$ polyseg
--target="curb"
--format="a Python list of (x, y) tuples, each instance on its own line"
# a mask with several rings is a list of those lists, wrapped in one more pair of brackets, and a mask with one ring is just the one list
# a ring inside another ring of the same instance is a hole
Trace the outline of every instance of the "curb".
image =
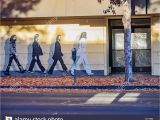
[(111, 89), (115, 90), (122, 89), (126, 90), (139, 89), (160, 89), (160, 86), (0, 86), (0, 88), (14, 88), (18, 89), (23, 88), (38, 89), (47, 89), (45, 88), (50, 89), (106, 89), (113, 90)]

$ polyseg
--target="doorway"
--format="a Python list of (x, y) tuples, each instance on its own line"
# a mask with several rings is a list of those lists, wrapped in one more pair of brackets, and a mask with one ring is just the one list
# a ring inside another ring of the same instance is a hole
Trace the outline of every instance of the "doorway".
[[(150, 19), (144, 19), (144, 21), (137, 19), (133, 19), (132, 26), (131, 42), (132, 54), (132, 64), (133, 72), (151, 72), (151, 39), (150, 30), (150, 26), (148, 20)], [(110, 62), (111, 71), (112, 73), (119, 72), (123, 72), (125, 71), (124, 52), (124, 31), (123, 26), (121, 22), (121, 20), (111, 20), (110, 23), (110, 43), (109, 47), (110, 55)], [(138, 24), (139, 23), (141, 24)], [(146, 24), (147, 23), (149, 24)], [(144, 24), (146, 25), (143, 25)]]

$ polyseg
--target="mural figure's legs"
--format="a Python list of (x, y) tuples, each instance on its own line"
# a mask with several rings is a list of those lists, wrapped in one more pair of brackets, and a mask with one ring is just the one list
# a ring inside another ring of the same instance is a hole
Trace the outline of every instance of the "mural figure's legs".
[(86, 54), (84, 56), (83, 54), (84, 66), (85, 69), (87, 74), (89, 75), (93, 75), (93, 74), (90, 67)]
[(57, 63), (58, 59), (54, 59), (54, 61), (48, 72), (48, 74), (52, 74), (55, 66)]
[(41, 63), (40, 58), (39, 60), (39, 56), (37, 56), (37, 63), (42, 72), (45, 72), (45, 69)]
[[(82, 54), (82, 52), (80, 56), (79, 54), (79, 58), (77, 62), (77, 65), (83, 64), (85, 70), (87, 74), (88, 75), (93, 75), (92, 71), (91, 71), (87, 57), (85, 53)], [(74, 67), (71, 67), (71, 74), (74, 75)]]
[(4, 75), (10, 75), (9, 72), (12, 62), (14, 58), (13, 59), (13, 55), (10, 55), (9, 60), (9, 62), (6, 69), (4, 73), (6, 74)]
[(30, 65), (28, 71), (32, 73), (34, 66), (36, 62), (35, 56), (31, 58), (33, 59), (32, 60)]
[(16, 64), (17, 64), (19, 69), (21, 73), (24, 73), (25, 71), (19, 61), (16, 55), (10, 55), (9, 62), (5, 71), (5, 75), (10, 75), (9, 72), (11, 65), (13, 60), (15, 60)]
[(67, 72), (67, 68), (66, 65), (65, 65), (63, 60), (61, 56), (60, 58), (56, 59), (54, 59), (54, 61), (48, 72), (50, 74), (52, 74), (53, 71), (55, 66), (56, 66), (57, 62), (59, 61), (60, 62), (64, 72)]
[(59, 59), (59, 63), (60, 62), (64, 72), (67, 72), (67, 68), (66, 65), (65, 65), (63, 60), (61, 56)]
[(20, 63), (16, 55), (14, 55), (14, 59), (16, 63), (17, 64), (19, 69), (21, 73), (24, 73), (25, 71), (21, 64)]
[(37, 63), (39, 67), (42, 72), (45, 72), (45, 69), (41, 63), (40, 58), (39, 60), (39, 56), (33, 56), (30, 66), (28, 71), (32, 73), (35, 63), (37, 62)]

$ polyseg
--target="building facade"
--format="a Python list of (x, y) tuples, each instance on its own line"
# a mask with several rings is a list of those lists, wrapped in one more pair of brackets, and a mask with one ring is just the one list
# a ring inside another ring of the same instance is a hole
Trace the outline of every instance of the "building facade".
[[(18, 38), (17, 43), (17, 53), (22, 64), (25, 69), (28, 69), (32, 57), (31, 52), (32, 52), (31, 45), (33, 41), (34, 34), (39, 33), (40, 35), (40, 43), (45, 54), (40, 58), (43, 65), (48, 69), (53, 62), (52, 57), (54, 50), (54, 46), (56, 35), (61, 34), (62, 36), (62, 50), (64, 54), (64, 61), (69, 69), (72, 66), (71, 53), (72, 48), (78, 44), (79, 37), (82, 32), (87, 32), (87, 54), (88, 60), (92, 70), (96, 73), (97, 72), (106, 75), (117, 72), (124, 72), (124, 40), (123, 25), (121, 20), (123, 13), (123, 8), (118, 6), (110, 5), (108, 0), (104, 1), (100, 4), (95, 0), (32, 0), (28, 1), (22, 0), (12, 0), (8, 1), (2, 0), (1, 11), (0, 44), (1, 42), (0, 53), (1, 58), (0, 61), (0, 69), (1, 71), (5, 70), (8, 62), (9, 51), (8, 48), (8, 42), (9, 38), (12, 34), (16, 34)], [(158, 0), (138, 0), (132, 3), (132, 10), (133, 14), (132, 19), (132, 50), (133, 72), (145, 72), (150, 73), (153, 75), (160, 75), (160, 7), (159, 9), (160, 1)], [(109, 11), (105, 14), (105, 10), (109, 7), (113, 7), (115, 14)], [(61, 70), (61, 66), (59, 64), (56, 66), (56, 70)], [(16, 71), (18, 68), (13, 65), (12, 70)], [(83, 65), (77, 68), (83, 71)], [(35, 70), (39, 70), (36, 67)]]

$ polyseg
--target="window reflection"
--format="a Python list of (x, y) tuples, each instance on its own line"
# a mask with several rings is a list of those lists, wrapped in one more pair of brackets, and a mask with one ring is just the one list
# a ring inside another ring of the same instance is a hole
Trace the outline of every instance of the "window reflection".
[[(136, 67), (142, 67), (150, 66), (151, 64), (151, 50), (150, 52), (151, 46), (150, 33), (150, 29), (148, 28), (134, 28), (134, 33), (131, 34), (131, 44), (132, 52), (134, 55), (135, 68)], [(123, 29), (112, 29), (112, 61), (113, 67), (124, 67), (124, 34)]]

